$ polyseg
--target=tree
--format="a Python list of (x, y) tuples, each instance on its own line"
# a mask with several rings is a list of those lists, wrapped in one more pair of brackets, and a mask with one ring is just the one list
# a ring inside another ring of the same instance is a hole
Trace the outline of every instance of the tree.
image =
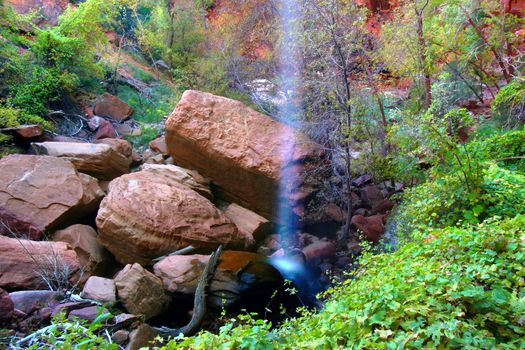
[(352, 2), (337, 0), (304, 0), (304, 14), (305, 28), (304, 32), (305, 96), (306, 121), (310, 126), (310, 134), (325, 146), (331, 155), (334, 166), (333, 173), (340, 177), (344, 185), (346, 216), (346, 220), (341, 238), (345, 239), (349, 234), (353, 202), (352, 195), (353, 129), (359, 104), (359, 89), (352, 79), (352, 75), (361, 73), (370, 76), (370, 68), (367, 60), (363, 60), (369, 47), (369, 43), (365, 25), (366, 12)]

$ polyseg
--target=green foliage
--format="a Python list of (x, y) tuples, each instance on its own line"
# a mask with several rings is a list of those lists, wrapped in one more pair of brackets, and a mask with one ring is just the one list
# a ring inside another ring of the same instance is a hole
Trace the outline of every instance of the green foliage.
[(103, 323), (113, 316), (109, 313), (105, 313), (102, 307), (100, 308), (97, 318), (90, 323), (77, 319), (67, 319), (64, 313), (60, 313), (53, 317), (51, 325), (40, 331), (39, 337), (33, 340), (34, 343), (27, 349), (71, 350), (69, 349), (80, 350), (100, 349), (103, 350), (114, 350), (119, 349), (118, 345), (113, 343), (98, 332), (103, 328)]
[(515, 80), (515, 81), (503, 87), (496, 96), (492, 104), (492, 110), (494, 118), (503, 126), (514, 128), (523, 125), (525, 122), (525, 81)]
[(270, 330), (270, 324), (263, 321), (253, 322), (234, 327), (230, 324), (223, 327), (218, 335), (204, 332), (193, 338), (171, 340), (163, 349), (332, 349), (336, 348), (367, 349), (473, 348), (482, 349), (494, 348), (517, 349), (525, 347), (525, 331), (522, 325), (525, 310), (523, 278), (525, 274), (523, 268), (525, 243), (525, 216), (520, 215), (512, 219), (493, 221), (464, 228), (448, 228), (417, 233), (413, 240), (391, 254), (363, 254), (356, 280), (349, 280), (329, 291), (330, 297), (324, 309), (317, 314), (307, 314), (300, 318), (288, 320), (275, 330)]

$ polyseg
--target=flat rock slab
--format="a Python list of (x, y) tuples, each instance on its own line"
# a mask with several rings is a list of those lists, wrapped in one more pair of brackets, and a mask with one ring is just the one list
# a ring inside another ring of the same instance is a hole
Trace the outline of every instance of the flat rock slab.
[(33, 143), (31, 147), (34, 153), (40, 155), (47, 155), (70, 160), (78, 171), (92, 176), (102, 180), (111, 180), (130, 171), (131, 159), (116, 150), (111, 146), (107, 144), (55, 142), (45, 142), (41, 143)]

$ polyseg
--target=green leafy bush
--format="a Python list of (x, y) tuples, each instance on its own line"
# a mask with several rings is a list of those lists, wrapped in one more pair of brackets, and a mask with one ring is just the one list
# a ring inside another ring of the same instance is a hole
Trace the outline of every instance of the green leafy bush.
[(413, 240), (394, 253), (374, 255), (366, 252), (361, 259), (361, 266), (355, 280), (349, 280), (329, 291), (330, 297), (324, 309), (316, 314), (305, 314), (302, 318), (291, 319), (272, 331), (268, 322), (249, 320), (235, 328), (230, 324), (221, 328), (219, 334), (201, 332), (197, 337), (171, 340), (163, 349), (333, 349), (337, 348), (360, 349), (417, 349), (426, 348), (489, 349), (493, 348), (518, 349), (525, 347), (525, 330), (523, 326), (524, 300), (525, 216), (520, 215), (512, 219), (493, 221), (464, 228), (446, 228), (416, 234)]
[(522, 125), (525, 121), (525, 81), (516, 80), (500, 89), (492, 104), (492, 111), (495, 119), (503, 126), (513, 128)]
[(102, 334), (98, 333), (103, 327), (104, 322), (113, 316), (109, 313), (105, 312), (100, 308), (97, 318), (90, 323), (76, 318), (72, 319), (66, 318), (65, 314), (61, 313), (53, 317), (51, 325), (42, 329), (38, 332), (38, 336), (31, 339), (30, 346), (26, 349), (65, 350), (73, 349), (78, 350), (89, 350), (93, 349), (110, 350), (114, 350), (119, 349), (118, 345), (113, 343)]

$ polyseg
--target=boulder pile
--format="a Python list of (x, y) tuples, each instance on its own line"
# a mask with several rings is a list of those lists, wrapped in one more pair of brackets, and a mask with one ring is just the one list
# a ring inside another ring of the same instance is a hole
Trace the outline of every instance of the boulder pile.
[[(312, 173), (326, 161), (320, 147), (299, 132), (249, 108), (240, 102), (198, 91), (187, 91), (166, 122), (166, 133), (151, 142), (148, 149), (139, 158), (128, 142), (118, 138), (112, 125), (125, 123), (134, 111), (124, 103), (108, 93), (98, 100), (89, 119), (89, 127), (98, 134), (108, 127), (112, 132), (89, 143), (67, 138), (58, 142), (43, 141), (29, 133), (31, 155), (11, 155), (0, 159), (0, 324), (21, 335), (32, 332), (58, 313), (91, 321), (97, 317), (101, 306), (123, 311), (106, 322), (115, 342), (130, 349), (145, 345), (157, 334), (145, 321), (155, 324), (170, 317), (173, 310), (191, 310), (198, 283), (210, 259), (210, 254), (220, 246), (224, 248), (209, 286), (207, 303), (211, 310), (240, 309), (255, 305), (263, 310), (284, 287), (285, 273), (276, 266), (273, 259), (294, 251), (305, 269), (312, 267), (317, 273), (304, 275), (317, 280), (321, 272), (348, 265), (348, 260), (335, 258), (340, 249), (336, 243), (330, 225), (337, 227), (343, 223), (344, 213), (335, 203), (318, 203), (321, 188)], [(373, 184), (370, 175), (354, 179), (354, 215), (352, 225), (370, 241), (379, 241), (384, 233), (385, 216), (394, 206), (388, 198), (397, 188)], [(293, 216), (285, 222), (276, 208), (283, 208)], [(283, 230), (292, 234), (285, 240), (277, 233)], [(184, 315), (174, 323), (188, 321)], [(315, 281), (302, 281), (310, 286)], [(279, 194), (279, 186), (287, 190)]]

